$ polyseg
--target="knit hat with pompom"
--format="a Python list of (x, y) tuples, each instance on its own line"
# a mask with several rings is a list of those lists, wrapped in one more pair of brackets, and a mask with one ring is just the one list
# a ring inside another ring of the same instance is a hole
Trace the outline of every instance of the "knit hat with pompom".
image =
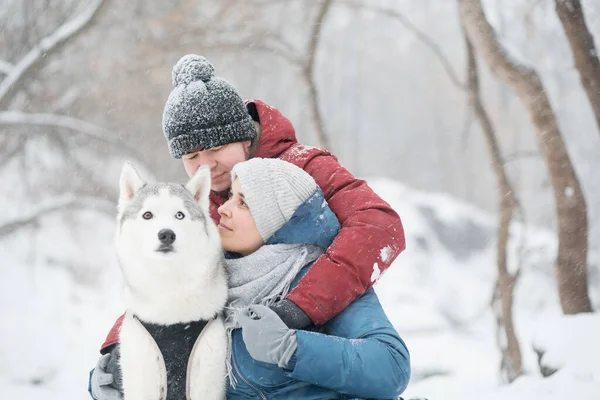
[(255, 139), (256, 135), (254, 124), (239, 93), (230, 83), (214, 74), (214, 67), (204, 56), (190, 54), (181, 58), (174, 67), (172, 73), (172, 83), (175, 88), (170, 94), (165, 106), (163, 114), (163, 131), (168, 143), (169, 151), (174, 158), (180, 158), (185, 154), (194, 149), (199, 148), (207, 149), (231, 143)]

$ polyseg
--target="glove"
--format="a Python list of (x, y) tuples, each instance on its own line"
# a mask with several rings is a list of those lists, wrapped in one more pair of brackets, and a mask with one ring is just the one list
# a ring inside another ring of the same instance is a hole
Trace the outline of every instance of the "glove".
[(281, 368), (287, 368), (291, 357), (295, 352), (297, 348), (296, 331), (289, 328), (273, 310), (266, 306), (262, 305), (250, 305), (246, 311), (239, 316), (239, 322), (241, 326), (243, 339), (247, 349), (250, 354), (255, 360), (267, 363), (276, 364)]
[(111, 352), (101, 356), (90, 378), (90, 384), (92, 397), (97, 400), (123, 400), (122, 389), (122, 377), (118, 363), (120, 352), (119, 346), (117, 344), (111, 351)]
[(294, 329), (304, 329), (311, 325), (312, 325), (312, 321), (303, 310), (290, 300), (286, 298), (279, 302), (271, 306), (271, 309), (276, 312), (281, 319), (289, 328)]

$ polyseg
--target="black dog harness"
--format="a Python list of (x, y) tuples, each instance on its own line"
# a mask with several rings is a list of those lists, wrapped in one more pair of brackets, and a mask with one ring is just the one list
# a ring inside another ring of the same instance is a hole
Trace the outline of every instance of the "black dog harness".
[(211, 320), (204, 320), (168, 325), (164, 325), (149, 323), (135, 317), (144, 327), (151, 336), (157, 345), (162, 355), (166, 369), (167, 383), (167, 395), (166, 400), (182, 400), (187, 398), (187, 376), (189, 360), (195, 344), (198, 338), (207, 324)]

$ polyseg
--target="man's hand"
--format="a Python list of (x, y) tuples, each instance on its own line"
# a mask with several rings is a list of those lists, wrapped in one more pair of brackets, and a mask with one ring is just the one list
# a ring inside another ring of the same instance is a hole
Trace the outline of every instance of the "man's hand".
[(118, 363), (120, 352), (119, 346), (117, 344), (111, 351), (111, 352), (101, 356), (90, 378), (90, 385), (93, 398), (97, 400), (122, 400), (123, 398), (121, 391), (122, 383), (122, 377)]
[(273, 310), (266, 306), (260, 305), (252, 305), (248, 307), (247, 312), (240, 315), (239, 320), (242, 330), (242, 335), (247, 349), (250, 354), (255, 360), (267, 363), (276, 364), (281, 368), (287, 368), (290, 359), (297, 349), (297, 344), (295, 330), (289, 328)]

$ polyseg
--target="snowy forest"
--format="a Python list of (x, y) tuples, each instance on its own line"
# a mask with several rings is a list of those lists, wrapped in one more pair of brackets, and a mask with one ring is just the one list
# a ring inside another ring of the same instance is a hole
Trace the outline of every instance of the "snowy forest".
[(163, 107), (172, 87), (171, 69), (184, 54), (202, 54), (246, 99), (257, 98), (280, 110), (293, 123), (299, 142), (331, 151), (346, 168), (365, 181), (400, 214), (408, 245), (375, 286), (385, 310), (411, 351), (412, 377), (404, 398), (450, 399), (597, 399), (600, 392), (600, 343), (600, 181), (600, 1), (590, 0), (0, 0), (0, 266), (0, 397), (10, 399), (87, 399), (88, 374), (96, 364), (103, 339), (123, 310), (120, 294), (121, 277), (113, 246), (119, 173), (124, 161), (130, 161), (155, 181), (186, 182), (182, 161), (170, 157), (162, 130)]

